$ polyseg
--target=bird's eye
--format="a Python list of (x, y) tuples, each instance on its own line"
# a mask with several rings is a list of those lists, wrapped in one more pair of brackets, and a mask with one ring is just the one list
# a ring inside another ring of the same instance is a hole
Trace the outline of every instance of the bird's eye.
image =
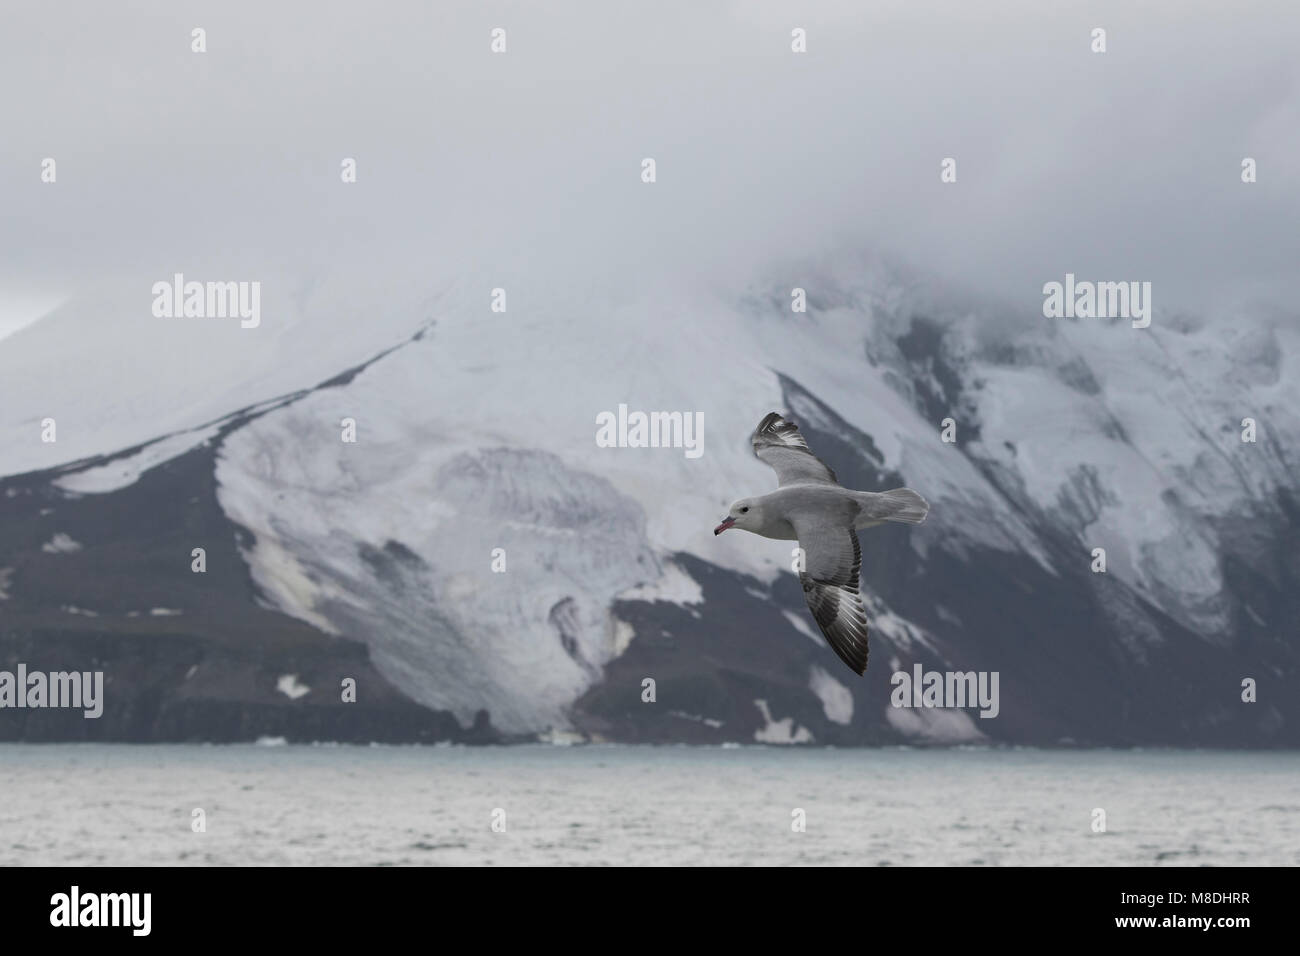
[(749, 509), (748, 507), (742, 507), (740, 510), (741, 513), (746, 513), (750, 510)]

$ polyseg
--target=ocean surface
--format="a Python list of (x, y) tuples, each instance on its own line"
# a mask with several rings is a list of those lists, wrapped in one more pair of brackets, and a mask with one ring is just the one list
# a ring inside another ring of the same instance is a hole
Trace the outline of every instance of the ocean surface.
[[(720, 748), (585, 746), (464, 747), (22, 745), (0, 745), (0, 865), (59, 864), (472, 865), (822, 864), (845, 865), (1300, 865), (1300, 754), (1196, 751), (1103, 751)], [(1105, 810), (1105, 832), (1094, 832), (1095, 809)], [(193, 830), (194, 810), (202, 809), (206, 832)], [(796, 810), (802, 810), (807, 830), (795, 833)]]

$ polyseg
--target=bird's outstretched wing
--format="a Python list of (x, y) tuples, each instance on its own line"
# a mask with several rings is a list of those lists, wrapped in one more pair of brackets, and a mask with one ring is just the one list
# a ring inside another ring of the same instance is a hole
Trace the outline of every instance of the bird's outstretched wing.
[(859, 592), (861, 553), (857, 535), (852, 528), (836, 527), (817, 522), (796, 520), (794, 526), (805, 557), (805, 569), (799, 573), (804, 596), (813, 617), (835, 653), (857, 674), (864, 674), (868, 659), (868, 631), (866, 611)]
[(779, 486), (800, 483), (814, 483), (839, 485), (834, 472), (812, 453), (796, 425), (775, 412), (771, 412), (763, 419), (753, 434), (752, 443), (756, 456), (775, 470)]

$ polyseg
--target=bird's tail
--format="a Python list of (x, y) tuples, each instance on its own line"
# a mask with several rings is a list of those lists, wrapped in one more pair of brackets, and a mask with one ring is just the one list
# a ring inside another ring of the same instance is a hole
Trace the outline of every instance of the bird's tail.
[(876, 494), (872, 517), (876, 519), (911, 524), (921, 524), (925, 519), (929, 510), (929, 505), (921, 495), (909, 488), (900, 488)]

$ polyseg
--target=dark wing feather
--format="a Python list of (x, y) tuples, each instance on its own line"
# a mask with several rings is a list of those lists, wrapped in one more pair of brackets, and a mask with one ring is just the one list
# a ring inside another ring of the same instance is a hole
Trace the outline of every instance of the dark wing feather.
[(828, 532), (823, 526), (806, 535), (800, 532), (799, 541), (804, 549), (806, 568), (799, 574), (805, 599), (814, 618), (835, 653), (857, 674), (862, 675), (867, 667), (868, 651), (868, 628), (866, 611), (859, 592), (861, 553), (857, 534), (850, 528)]
[(775, 470), (779, 486), (800, 483), (815, 483), (839, 485), (834, 472), (812, 453), (796, 425), (775, 412), (771, 412), (763, 420), (752, 435), (752, 445), (756, 456)]

